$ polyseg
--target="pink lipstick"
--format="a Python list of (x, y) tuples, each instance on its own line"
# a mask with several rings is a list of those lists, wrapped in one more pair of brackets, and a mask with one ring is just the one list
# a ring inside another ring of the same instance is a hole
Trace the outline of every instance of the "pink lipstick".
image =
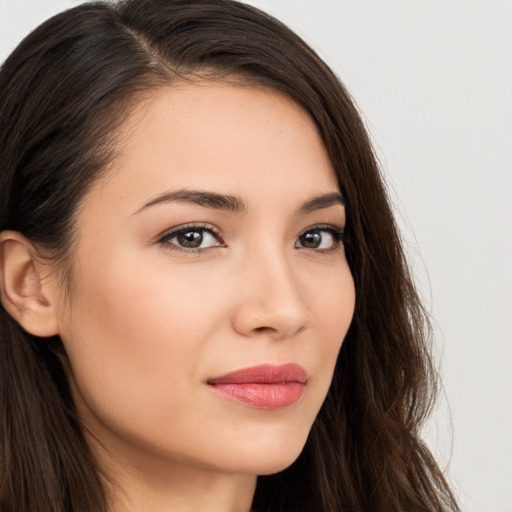
[(225, 375), (209, 379), (207, 383), (213, 391), (229, 399), (240, 402), (253, 407), (264, 409), (278, 409), (283, 408), (299, 401), (305, 391), (307, 379), (306, 371), (300, 366), (293, 363), (277, 366), (266, 364), (234, 371)]

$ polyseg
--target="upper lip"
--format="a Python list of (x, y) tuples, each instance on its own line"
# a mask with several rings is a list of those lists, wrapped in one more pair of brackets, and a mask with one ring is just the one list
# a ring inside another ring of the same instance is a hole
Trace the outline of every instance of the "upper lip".
[(247, 384), (251, 383), (272, 384), (279, 384), (291, 382), (306, 383), (307, 379), (307, 374), (304, 368), (297, 364), (293, 363), (280, 365), (264, 364), (252, 367), (243, 368), (226, 374), (208, 379), (207, 383), (211, 385), (220, 384)]

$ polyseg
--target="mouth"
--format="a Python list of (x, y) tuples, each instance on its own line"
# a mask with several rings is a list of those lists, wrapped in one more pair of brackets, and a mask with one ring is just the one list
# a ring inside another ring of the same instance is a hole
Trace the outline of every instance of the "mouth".
[(293, 363), (275, 366), (266, 364), (242, 369), (217, 377), (212, 378), (207, 381), (208, 386), (215, 392), (224, 397), (249, 406), (262, 409), (280, 409), (291, 405), (299, 401), (305, 393), (307, 382), (307, 372), (300, 366)]

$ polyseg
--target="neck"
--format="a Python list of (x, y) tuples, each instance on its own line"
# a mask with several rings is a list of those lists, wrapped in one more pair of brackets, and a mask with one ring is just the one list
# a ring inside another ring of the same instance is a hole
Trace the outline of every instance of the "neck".
[(110, 503), (109, 512), (250, 512), (253, 495), (255, 490), (256, 476), (221, 474), (205, 470), (201, 472), (183, 467), (175, 467), (171, 471), (167, 470), (165, 474), (145, 473), (143, 478), (128, 471), (121, 476), (118, 472), (115, 484), (110, 484)]

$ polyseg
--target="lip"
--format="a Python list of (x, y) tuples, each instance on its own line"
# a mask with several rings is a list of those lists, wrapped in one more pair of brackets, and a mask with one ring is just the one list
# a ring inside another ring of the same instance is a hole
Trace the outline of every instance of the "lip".
[(303, 367), (293, 363), (281, 365), (274, 365), (266, 364), (245, 368), (220, 376), (208, 379), (207, 384), (215, 392), (224, 397), (246, 405), (262, 409), (280, 409), (298, 402), (304, 394), (308, 376)]

